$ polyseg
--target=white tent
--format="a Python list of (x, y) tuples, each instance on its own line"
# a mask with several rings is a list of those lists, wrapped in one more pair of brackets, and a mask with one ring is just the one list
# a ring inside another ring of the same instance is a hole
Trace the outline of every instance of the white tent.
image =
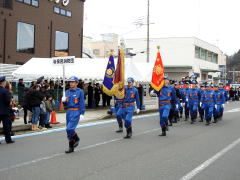
[[(36, 79), (41, 76), (43, 76), (48, 79), (53, 78), (62, 78), (63, 71), (61, 65), (54, 65), (51, 58), (33, 58), (13, 72), (12, 75), (16, 78), (32, 79)], [(82, 79), (103, 80), (106, 68), (108, 62), (108, 58), (103, 59), (103, 58), (90, 59), (88, 58), (75, 58), (75, 65), (66, 65), (65, 69), (66, 75), (66, 79), (72, 76), (76, 76)], [(125, 59), (125, 78), (132, 76), (136, 81), (147, 81), (151, 80), (151, 75), (153, 64), (143, 63), (134, 63), (129, 59)], [(115, 58), (115, 67), (117, 63), (117, 58)]]

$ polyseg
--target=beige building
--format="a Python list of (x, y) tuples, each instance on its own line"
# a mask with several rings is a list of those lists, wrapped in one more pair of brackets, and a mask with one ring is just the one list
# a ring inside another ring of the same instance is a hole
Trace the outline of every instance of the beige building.
[(112, 48), (114, 51), (114, 55), (117, 55), (118, 47), (118, 35), (113, 33), (109, 33), (105, 34), (102, 34), (102, 40), (96, 41), (95, 41), (90, 37), (86, 37), (86, 35), (83, 39), (83, 56), (87, 58), (89, 54), (91, 57), (100, 58), (104, 58), (108, 57), (111, 50)]

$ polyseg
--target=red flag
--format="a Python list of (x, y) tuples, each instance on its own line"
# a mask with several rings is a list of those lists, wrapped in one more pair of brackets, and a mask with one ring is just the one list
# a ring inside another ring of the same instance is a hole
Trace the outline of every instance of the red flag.
[(113, 91), (115, 96), (119, 98), (124, 98), (124, 74), (125, 66), (124, 68), (125, 63), (124, 54), (124, 49), (121, 49), (119, 50), (118, 59), (117, 67), (114, 78), (114, 82)]
[(163, 87), (164, 83), (164, 67), (162, 61), (161, 54), (160, 56), (160, 52), (158, 49), (157, 58), (155, 64), (153, 68), (152, 77), (151, 86), (157, 91), (158, 91)]

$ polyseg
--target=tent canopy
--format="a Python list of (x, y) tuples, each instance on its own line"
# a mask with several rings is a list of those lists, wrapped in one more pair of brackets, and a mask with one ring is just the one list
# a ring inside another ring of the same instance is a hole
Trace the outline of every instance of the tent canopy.
[[(41, 76), (50, 79), (57, 79), (62, 78), (63, 74), (63, 70), (62, 65), (57, 65), (53, 64), (52, 58), (33, 58), (13, 72), (12, 75), (16, 78), (32, 79), (36, 79)], [(66, 78), (70, 78), (72, 76), (77, 76), (78, 78), (85, 79), (99, 80), (103, 80), (105, 73), (106, 67), (108, 62), (108, 58), (102, 59), (104, 58), (97, 58), (93, 59), (85, 58), (75, 58), (75, 63), (71, 65), (65, 65), (65, 74)], [(137, 81), (148, 82), (151, 80), (151, 76), (153, 65), (153, 63), (133, 63), (131, 59), (125, 59), (125, 78), (129, 77), (133, 77)], [(117, 64), (117, 58), (115, 58), (115, 67)]]

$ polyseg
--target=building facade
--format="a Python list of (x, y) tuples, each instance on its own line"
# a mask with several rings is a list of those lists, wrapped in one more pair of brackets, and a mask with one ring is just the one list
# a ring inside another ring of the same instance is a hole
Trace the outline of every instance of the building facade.
[(84, 0), (0, 0), (0, 63), (15, 64), (22, 64), (24, 63), (33, 57), (47, 58), (57, 56), (71, 56), (82, 57), (83, 26), (83, 22)]
[(119, 38), (118, 40), (118, 35), (113, 33), (107, 33), (100, 36), (102, 36), (102, 40), (97, 40), (99, 41), (94, 40), (90, 37), (88, 37), (84, 36), (83, 41), (83, 55), (87, 56), (89, 55), (93, 58), (104, 58), (108, 57), (111, 50), (112, 50), (115, 52), (112, 54), (117, 55), (118, 53), (118, 49), (119, 43), (118, 45)]
[[(226, 65), (226, 57), (220, 49), (216, 46), (194, 37), (174, 37), (172, 38), (158, 38), (150, 39), (150, 62), (155, 62), (156, 58), (157, 50), (157, 46), (160, 46), (160, 50), (164, 65), (165, 71), (172, 79), (179, 80), (183, 77), (188, 76), (194, 74), (198, 76), (198, 81), (219, 81), (220, 71), (219, 65)], [(146, 56), (146, 39), (125, 39), (126, 45), (126, 51), (130, 51), (136, 55), (132, 57), (134, 62), (147, 62)], [(145, 52), (145, 53), (137, 53), (139, 52)]]

